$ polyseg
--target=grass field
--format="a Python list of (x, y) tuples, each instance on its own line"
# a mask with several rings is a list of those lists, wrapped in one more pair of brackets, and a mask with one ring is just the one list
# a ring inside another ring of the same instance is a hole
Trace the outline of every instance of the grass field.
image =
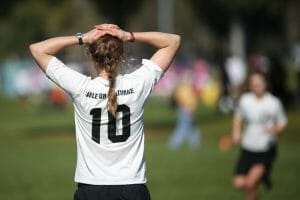
[[(62, 111), (53, 109), (47, 106), (32, 106), (20, 103), (14, 100), (0, 98), (0, 196), (0, 200), (35, 200), (72, 199), (76, 186), (73, 180), (76, 156), (72, 108), (68, 108)], [(147, 175), (148, 179), (148, 185), (154, 200), (196, 200), (201, 199), (226, 200), (244, 199), (243, 193), (235, 191), (231, 186), (231, 175), (238, 153), (238, 147), (226, 152), (220, 152), (218, 148), (218, 140), (222, 135), (230, 133), (230, 117), (208, 109), (200, 108), (198, 118), (199, 125), (203, 133), (201, 148), (192, 152), (185, 148), (173, 152), (166, 149), (166, 142), (175, 122), (174, 111), (163, 101), (148, 101), (145, 113)], [(260, 191), (262, 199), (276, 200), (287, 199), (300, 199), (300, 110), (294, 109), (288, 112), (289, 124), (287, 131), (280, 138), (279, 155), (273, 170), (274, 189), (268, 192), (261, 186)]]

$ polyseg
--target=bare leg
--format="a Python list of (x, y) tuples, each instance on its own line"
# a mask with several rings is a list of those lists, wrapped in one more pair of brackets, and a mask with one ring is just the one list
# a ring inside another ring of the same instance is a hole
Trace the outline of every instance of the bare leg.
[(246, 176), (242, 175), (238, 175), (234, 176), (233, 180), (233, 184), (234, 188), (239, 190), (241, 189), (245, 189)]
[(250, 170), (247, 176), (246, 175), (245, 186), (247, 194), (247, 200), (257, 200), (258, 198), (257, 190), (259, 183), (265, 172), (265, 168), (264, 166), (260, 164), (255, 164)]

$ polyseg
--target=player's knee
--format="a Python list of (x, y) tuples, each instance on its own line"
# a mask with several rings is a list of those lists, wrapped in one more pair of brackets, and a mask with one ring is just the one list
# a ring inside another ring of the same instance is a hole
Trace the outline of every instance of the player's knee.
[(239, 190), (244, 188), (245, 186), (245, 180), (242, 178), (233, 178), (232, 183), (234, 188)]

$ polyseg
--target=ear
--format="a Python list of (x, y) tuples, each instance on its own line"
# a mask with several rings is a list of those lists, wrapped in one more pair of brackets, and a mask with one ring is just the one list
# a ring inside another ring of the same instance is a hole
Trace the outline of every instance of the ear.
[(88, 58), (92, 58), (92, 57), (89, 46), (90, 45), (86, 44), (85, 48), (86, 54), (90, 57)]

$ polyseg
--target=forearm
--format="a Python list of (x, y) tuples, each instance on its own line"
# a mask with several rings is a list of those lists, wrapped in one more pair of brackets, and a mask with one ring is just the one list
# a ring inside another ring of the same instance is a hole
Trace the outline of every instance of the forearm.
[(59, 52), (61, 50), (69, 46), (71, 46), (77, 44), (78, 44), (78, 39), (74, 36), (65, 36), (61, 37), (58, 37), (52, 38), (30, 45), (30, 50), (42, 54), (52, 55), (52, 56)]
[(285, 129), (286, 127), (286, 125), (274, 125), (274, 126), (270, 128), (269, 132), (270, 132), (277, 135), (281, 134)]
[(158, 32), (136, 32), (138, 33), (134, 33), (135, 41), (144, 43), (148, 44), (157, 48), (157, 51), (152, 55), (151, 60), (152, 61), (158, 65), (163, 71), (166, 71), (172, 62), (179, 47), (180, 41), (180, 36), (173, 34), (164, 33)]
[(30, 50), (32, 55), (37, 63), (43, 71), (46, 71), (46, 68), (51, 58), (55, 55), (61, 50), (69, 46), (76, 45), (78, 44), (78, 39), (74, 36), (65, 36), (63, 37), (58, 37), (52, 38), (39, 42), (30, 45)]
[(166, 33), (156, 32), (137, 32), (133, 33), (136, 41), (139, 42), (146, 43), (159, 49), (171, 46), (178, 48), (180, 42), (180, 38), (178, 35)]
[(240, 117), (236, 116), (233, 118), (232, 127), (232, 137), (234, 141), (235, 144), (236, 142), (236, 144), (240, 142), (241, 138), (242, 123), (242, 119)]

